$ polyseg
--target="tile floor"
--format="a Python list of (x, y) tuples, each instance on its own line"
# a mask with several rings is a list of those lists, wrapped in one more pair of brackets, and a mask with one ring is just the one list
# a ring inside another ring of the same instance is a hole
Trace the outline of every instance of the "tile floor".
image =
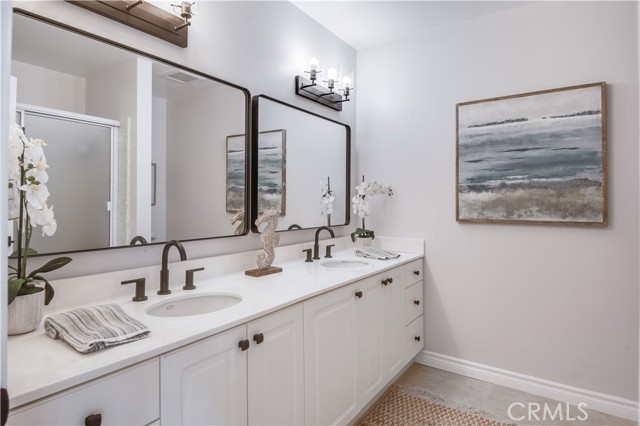
[[(481, 410), (494, 416), (498, 419), (508, 419), (508, 407), (514, 402), (521, 402), (525, 404), (536, 403), (542, 406), (547, 403), (552, 410), (556, 409), (558, 402), (553, 400), (452, 373), (418, 364), (413, 364), (395, 383), (401, 385), (413, 387), (426, 390), (435, 395), (454, 401), (463, 405)], [(559, 425), (590, 426), (626, 426), (637, 425), (637, 422), (586, 409), (588, 416), (587, 420), (566, 420), (566, 406), (563, 402), (562, 407), (565, 420), (560, 422), (558, 415), (554, 421), (550, 421), (548, 416), (546, 421), (542, 421), (542, 411), (538, 414), (541, 420), (536, 422), (535, 418), (514, 422), (521, 426), (529, 425), (536, 426)], [(526, 410), (515, 405), (512, 412), (517, 418), (526, 415)], [(575, 407), (570, 407), (569, 412), (572, 418), (585, 416)]]

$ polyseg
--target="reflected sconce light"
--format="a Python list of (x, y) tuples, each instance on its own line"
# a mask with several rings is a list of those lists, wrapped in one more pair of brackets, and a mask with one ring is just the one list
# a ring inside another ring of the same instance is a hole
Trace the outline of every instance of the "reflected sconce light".
[(194, 14), (194, 6), (196, 2), (182, 1), (172, 5), (174, 13), (167, 11), (144, 0), (66, 0), (67, 2), (99, 14), (183, 48), (188, 46), (188, 28), (191, 24), (191, 19)]
[[(342, 111), (342, 103), (350, 101), (349, 97), (353, 89), (352, 80), (349, 75), (343, 76), (341, 84), (339, 84), (338, 71), (334, 68), (328, 68), (326, 75), (327, 79), (322, 81), (326, 84), (324, 86), (317, 83), (318, 78), (321, 73), (320, 64), (318, 58), (312, 57), (309, 61), (308, 70), (304, 71), (308, 78), (299, 75), (295, 77), (296, 90), (296, 94), (338, 111)], [(336, 93), (336, 89), (343, 94)]]

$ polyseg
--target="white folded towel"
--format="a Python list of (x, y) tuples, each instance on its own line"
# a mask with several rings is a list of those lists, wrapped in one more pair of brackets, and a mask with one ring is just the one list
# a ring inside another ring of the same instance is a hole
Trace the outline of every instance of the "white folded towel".
[(85, 308), (81, 308), (53, 315), (45, 319), (44, 325), (46, 334), (54, 340), (60, 338), (81, 353), (91, 353), (105, 348), (130, 342), (147, 337), (150, 331), (145, 325), (125, 313), (118, 304), (108, 304)]
[(381, 260), (387, 260), (400, 257), (400, 254), (395, 252), (380, 249), (369, 246), (370, 247), (356, 248), (355, 253), (357, 256), (376, 259)]

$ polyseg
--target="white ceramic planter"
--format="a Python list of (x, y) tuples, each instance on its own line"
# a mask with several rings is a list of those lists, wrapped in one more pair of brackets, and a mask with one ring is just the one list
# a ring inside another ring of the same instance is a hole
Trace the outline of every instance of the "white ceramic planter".
[(23, 296), (16, 297), (12, 303), (8, 307), (8, 335), (15, 335), (27, 333), (36, 329), (42, 320), (44, 308), (45, 290), (37, 293)]
[(356, 239), (356, 247), (359, 248), (367, 247), (372, 245), (373, 238), (369, 237), (363, 237), (357, 236)]

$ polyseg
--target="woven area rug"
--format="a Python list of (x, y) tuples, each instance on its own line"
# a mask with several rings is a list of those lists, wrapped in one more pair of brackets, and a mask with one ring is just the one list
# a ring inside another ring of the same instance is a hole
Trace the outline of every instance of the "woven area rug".
[(484, 412), (468, 407), (464, 407), (459, 404), (431, 394), (428, 391), (396, 385), (392, 385), (389, 389), (358, 423), (358, 426), (472, 426), (512, 426), (514, 423), (496, 419)]

